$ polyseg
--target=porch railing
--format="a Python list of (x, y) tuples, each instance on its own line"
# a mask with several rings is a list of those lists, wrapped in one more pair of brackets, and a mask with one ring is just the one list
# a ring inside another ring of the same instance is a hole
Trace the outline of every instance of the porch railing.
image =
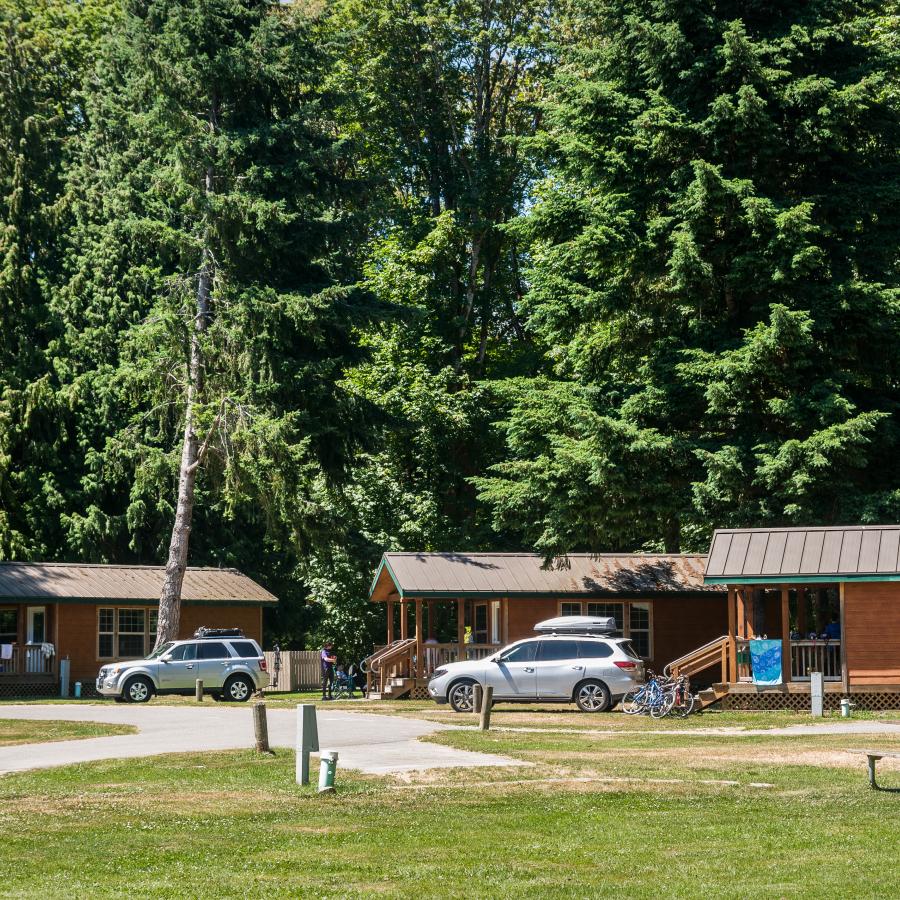
[(460, 653), (460, 645), (456, 643), (443, 643), (435, 644), (426, 642), (423, 646), (425, 661), (425, 671), (428, 675), (441, 665), (462, 660), (475, 660), (488, 657), (500, 650), (502, 645), (489, 643), (470, 644), (463, 644), (462, 656)]
[(46, 656), (39, 645), (32, 646), (28, 645), (12, 644), (12, 657), (8, 659), (0, 659), (0, 678), (11, 676), (38, 675), (56, 675), (56, 656)]
[(796, 681), (810, 681), (810, 672), (821, 672), (825, 681), (840, 681), (842, 676), (841, 651), (841, 641), (809, 640), (792, 640), (791, 645), (791, 678)]

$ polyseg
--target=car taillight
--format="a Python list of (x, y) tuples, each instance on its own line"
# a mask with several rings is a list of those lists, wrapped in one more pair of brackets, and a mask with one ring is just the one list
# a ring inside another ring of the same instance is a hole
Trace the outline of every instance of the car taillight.
[(614, 663), (618, 668), (626, 670), (633, 670), (637, 668), (637, 663), (632, 661), (614, 661)]
[(259, 660), (259, 664), (261, 671), (267, 671), (267, 664), (265, 659), (264, 658), (260, 658)]

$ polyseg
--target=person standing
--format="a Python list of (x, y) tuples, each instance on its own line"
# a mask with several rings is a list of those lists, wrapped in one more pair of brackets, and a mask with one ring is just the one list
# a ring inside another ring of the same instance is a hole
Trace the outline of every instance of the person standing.
[(320, 655), (321, 663), (322, 685), (322, 701), (333, 699), (333, 690), (335, 666), (337, 659), (333, 651), (333, 645), (331, 641), (326, 641)]

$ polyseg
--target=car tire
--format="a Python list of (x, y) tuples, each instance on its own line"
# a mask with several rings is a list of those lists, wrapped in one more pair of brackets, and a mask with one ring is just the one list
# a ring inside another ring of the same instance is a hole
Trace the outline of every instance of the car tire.
[(149, 701), (153, 695), (154, 690), (152, 682), (147, 678), (143, 676), (139, 676), (128, 680), (124, 686), (122, 696), (125, 701), (131, 703), (145, 703)]
[(470, 713), (474, 711), (474, 701), (473, 692), (476, 682), (471, 679), (462, 679), (453, 683), (448, 690), (447, 698), (450, 705), (454, 712), (461, 713)]
[(578, 707), (582, 712), (595, 713), (608, 711), (612, 704), (609, 688), (600, 680), (587, 680), (582, 682), (576, 687), (573, 698)]
[(230, 678), (226, 682), (223, 689), (222, 699), (228, 702), (247, 702), (255, 691), (255, 684), (246, 676), (238, 675)]

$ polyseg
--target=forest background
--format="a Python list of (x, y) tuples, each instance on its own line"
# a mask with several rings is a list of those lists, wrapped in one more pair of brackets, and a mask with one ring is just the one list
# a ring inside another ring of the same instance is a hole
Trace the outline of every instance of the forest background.
[[(384, 550), (535, 550), (551, 561), (574, 551), (704, 551), (713, 527), (888, 522), (900, 520), (900, 23), (894, 3), (839, 0), (445, 0), (0, 0), (0, 559), (163, 563), (173, 525), (187, 390), (193, 385), (200, 453), (189, 563), (238, 567), (282, 598), (266, 637), (297, 648), (334, 635), (350, 655), (369, 646), (380, 630), (365, 597), (377, 561)], [(192, 337), (203, 351), (202, 391), (189, 378)], [(193, 299), (205, 284), (210, 304), (199, 320)]]

